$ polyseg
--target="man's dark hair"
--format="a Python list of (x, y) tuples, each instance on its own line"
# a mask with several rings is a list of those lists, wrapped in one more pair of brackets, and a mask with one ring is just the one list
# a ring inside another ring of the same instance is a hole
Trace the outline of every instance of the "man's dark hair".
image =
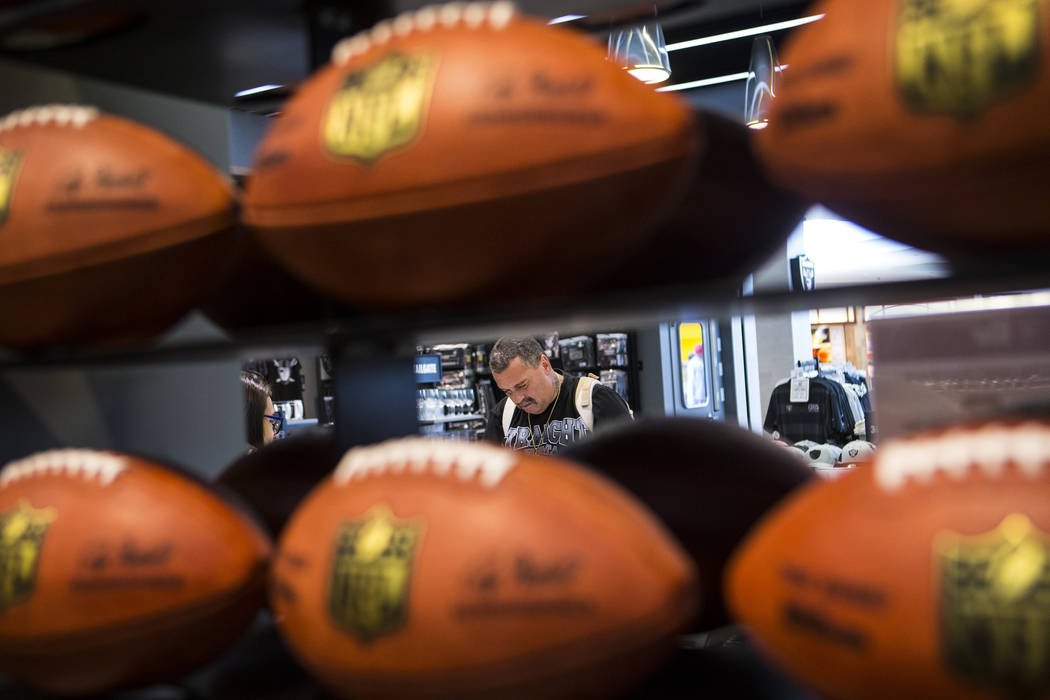
[(263, 376), (253, 371), (242, 370), (240, 379), (243, 387), (244, 408), (247, 425), (248, 443), (256, 449), (263, 446), (263, 430), (262, 423), (266, 410), (266, 399), (271, 396), (271, 387)]
[(490, 370), (494, 373), (500, 373), (506, 370), (514, 358), (518, 357), (530, 368), (539, 367), (540, 358), (543, 354), (543, 347), (532, 337), (516, 337), (506, 336), (499, 339), (492, 348), (489, 357)]

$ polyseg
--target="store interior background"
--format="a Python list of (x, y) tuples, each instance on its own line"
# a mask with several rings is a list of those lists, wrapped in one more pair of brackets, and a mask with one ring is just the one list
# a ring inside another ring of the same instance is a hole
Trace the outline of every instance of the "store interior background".
[[(338, 10), (339, 4), (271, 2), (261, 3), (151, 3), (144, 27), (69, 49), (0, 54), (0, 112), (46, 103), (84, 103), (152, 125), (195, 149), (232, 176), (247, 176), (253, 148), (285, 93), (250, 99), (235, 98), (236, 93), (264, 84), (293, 85), (311, 73), (322, 40), (338, 38), (340, 14), (323, 27), (316, 26), (325, 9)], [(139, 452), (177, 462), (206, 475), (214, 475), (244, 452), (245, 438), (239, 371), (246, 360), (295, 357), (302, 367), (304, 425), (316, 420), (323, 409), (322, 342), (287, 344), (277, 330), (248, 347), (230, 342), (230, 335), (197, 312), (192, 314), (137, 359), (69, 365), (10, 360), (1, 372), (0, 421), (20, 428), (7, 434), (0, 448), (0, 459), (7, 460), (47, 448), (74, 445)], [(831, 361), (849, 361), (872, 376), (869, 324), (876, 320), (943, 312), (1046, 305), (1050, 296), (1037, 292), (999, 297), (971, 297), (926, 304), (847, 306), (740, 316), (651, 318), (626, 326), (577, 317), (544, 323), (532, 321), (472, 330), (464, 336), (426, 335), (402, 340), (423, 349), (442, 343), (484, 344), (505, 332), (544, 334), (555, 332), (562, 338), (595, 333), (630, 333), (637, 377), (633, 407), (638, 415), (694, 415), (732, 421), (759, 433), (772, 389), (800, 362), (814, 357), (815, 341)], [(791, 292), (791, 259), (804, 254), (814, 263), (816, 289), (945, 277), (949, 268), (937, 256), (889, 241), (816, 207), (772, 257), (743, 284), (743, 295)], [(661, 20), (669, 41), (711, 34), (800, 14), (807, 3), (723, 1), (682, 5)], [(673, 54), (671, 85), (746, 70), (751, 38)], [(697, 408), (685, 406), (679, 323), (702, 323), (709, 402)], [(743, 80), (680, 91), (689, 102), (742, 121), (745, 100)], [(524, 10), (551, 17), (562, 12), (565, 5), (548, 1), (520, 2)], [(581, 11), (600, 12), (623, 3), (580, 3)], [(703, 250), (680, 251), (703, 266)], [(421, 3), (396, 2), (394, 12), (418, 7)]]

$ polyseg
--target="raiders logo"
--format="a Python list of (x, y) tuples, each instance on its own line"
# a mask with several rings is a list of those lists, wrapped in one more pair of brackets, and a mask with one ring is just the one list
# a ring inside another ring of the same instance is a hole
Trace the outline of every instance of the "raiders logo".
[(391, 634), (401, 628), (406, 619), (413, 561), (422, 535), (423, 523), (397, 520), (386, 506), (375, 506), (364, 521), (342, 524), (336, 537), (330, 585), (329, 608), (332, 621), (362, 641), (369, 642), (378, 637)]
[(54, 508), (35, 509), (25, 500), (21, 500), (14, 510), (0, 513), (0, 615), (9, 608), (30, 598), (34, 591), (37, 570), (44, 538), (50, 525), (58, 517)]
[(964, 119), (976, 118), (987, 107), (1023, 89), (1035, 80), (1038, 67), (1040, 13), (1038, 0), (901, 0), (895, 39), (896, 77), (899, 91), (906, 104), (918, 112), (949, 115)]
[(22, 152), (6, 150), (0, 147), (0, 228), (4, 225), (7, 218), (13, 196), (14, 187), (23, 157)]
[(1010, 514), (994, 531), (978, 536), (964, 536), (953, 533), (944, 533), (936, 539), (934, 556), (940, 571), (940, 622), (943, 644), (942, 659), (951, 670), (971, 682), (1017, 697), (1037, 697), (1050, 692), (1050, 539), (1023, 514)]
[(322, 121), (322, 142), (330, 153), (338, 157), (354, 158), (368, 165), (386, 153), (413, 141), (422, 131), (435, 79), (437, 61), (433, 54), (406, 55), (395, 53), (386, 56), (370, 68), (349, 74), (340, 89), (336, 92)]

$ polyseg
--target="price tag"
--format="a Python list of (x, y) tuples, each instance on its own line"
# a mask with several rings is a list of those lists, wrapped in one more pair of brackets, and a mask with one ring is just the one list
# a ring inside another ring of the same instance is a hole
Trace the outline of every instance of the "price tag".
[(809, 379), (805, 377), (798, 377), (791, 379), (790, 396), (790, 402), (808, 402), (809, 398)]

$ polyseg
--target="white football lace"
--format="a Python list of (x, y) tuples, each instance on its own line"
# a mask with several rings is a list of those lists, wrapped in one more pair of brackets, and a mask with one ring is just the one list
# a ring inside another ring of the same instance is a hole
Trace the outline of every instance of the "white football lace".
[(1033, 479), (1041, 476), (1050, 456), (1050, 428), (1037, 422), (1017, 425), (991, 424), (975, 430), (953, 429), (939, 435), (894, 441), (883, 447), (878, 454), (874, 469), (877, 484), (885, 490), (892, 491), (902, 487), (909, 479), (919, 483), (929, 483), (938, 473), (960, 481), (974, 468), (993, 478), (1002, 474), (1008, 464), (1012, 463), (1019, 472)]
[(336, 484), (344, 485), (354, 480), (377, 476), (387, 473), (398, 474), (402, 473), (423, 474), (429, 471), (438, 476), (453, 476), (465, 484), (477, 478), (482, 487), (492, 488), (498, 485), (518, 461), (513, 452), (496, 446), (452, 442), (419, 438), (406, 438), (384, 442), (373, 446), (354, 448), (347, 452), (336, 467), (333, 477)]
[(99, 116), (99, 110), (93, 107), (70, 105), (54, 104), (29, 108), (10, 113), (0, 121), (0, 132), (22, 127), (54, 125), (62, 127), (69, 126), (76, 128), (81, 128)]
[(506, 27), (517, 13), (516, 5), (509, 1), (464, 3), (458, 2), (424, 7), (416, 11), (403, 13), (392, 20), (381, 21), (370, 29), (339, 41), (332, 50), (331, 59), (334, 64), (344, 64), (355, 56), (365, 53), (374, 46), (386, 44), (393, 36), (406, 36), (414, 32), (427, 32), (437, 27), (451, 28), (461, 24), (473, 29), (479, 28), (486, 24), (493, 29), (500, 30)]
[(62, 449), (41, 452), (5, 465), (0, 473), (0, 488), (17, 480), (50, 474), (84, 478), (90, 481), (97, 477), (103, 486), (107, 485), (128, 469), (127, 459), (119, 456), (91, 450), (77, 449)]

